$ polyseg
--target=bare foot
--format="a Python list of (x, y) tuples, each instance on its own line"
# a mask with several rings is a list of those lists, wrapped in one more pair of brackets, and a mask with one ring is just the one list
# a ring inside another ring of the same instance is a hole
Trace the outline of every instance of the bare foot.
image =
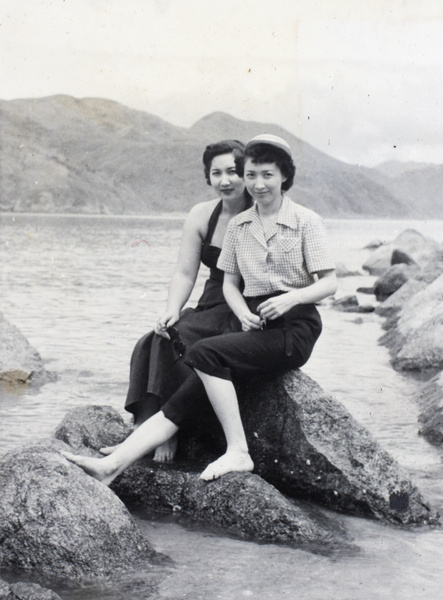
[(120, 471), (112, 465), (108, 465), (109, 461), (105, 458), (104, 459), (77, 455), (62, 451), (61, 454), (68, 460), (74, 463), (80, 467), (89, 475), (108, 486), (116, 478)]
[(178, 442), (177, 435), (174, 435), (162, 445), (156, 448), (153, 460), (160, 463), (165, 463), (170, 462), (174, 460), (177, 449)]
[(254, 466), (253, 462), (248, 452), (239, 452), (229, 451), (211, 464), (201, 473), (200, 478), (204, 480), (209, 481), (219, 478), (221, 476), (230, 472), (250, 472), (253, 470)]
[(100, 448), (99, 451), (102, 454), (106, 456), (107, 456), (113, 453), (121, 444), (117, 444), (117, 445), (105, 447)]

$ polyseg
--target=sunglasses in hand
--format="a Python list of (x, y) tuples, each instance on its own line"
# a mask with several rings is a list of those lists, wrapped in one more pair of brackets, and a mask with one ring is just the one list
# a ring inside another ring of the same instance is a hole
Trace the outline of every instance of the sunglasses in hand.
[(170, 337), (173, 347), (177, 353), (180, 358), (184, 355), (186, 349), (186, 345), (180, 337), (177, 328), (171, 326), (166, 330)]

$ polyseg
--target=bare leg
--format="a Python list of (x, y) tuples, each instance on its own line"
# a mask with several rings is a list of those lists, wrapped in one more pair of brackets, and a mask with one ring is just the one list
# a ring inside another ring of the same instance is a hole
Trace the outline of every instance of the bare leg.
[(173, 435), (170, 439), (156, 449), (155, 451), (153, 460), (159, 463), (166, 463), (174, 460), (177, 449), (178, 443), (178, 439), (177, 435)]
[[(178, 439), (177, 435), (173, 435), (171, 438), (157, 448), (155, 450), (153, 460), (159, 463), (165, 463), (173, 461), (175, 457), (177, 449), (178, 443)], [(122, 443), (116, 445), (104, 447), (99, 450), (103, 455), (107, 456), (113, 453)], [(140, 425), (134, 427), (134, 431), (140, 426)]]
[[(133, 430), (137, 429), (142, 424), (150, 418), (160, 410), (160, 403), (158, 397), (150, 395), (134, 404), (134, 413), (133, 417), (134, 423)], [(100, 452), (106, 456), (111, 454), (121, 445), (119, 444), (100, 448)], [(167, 462), (166, 461), (158, 461), (160, 462)]]
[(250, 456), (243, 426), (241, 419), (236, 392), (232, 381), (208, 375), (196, 369), (196, 372), (204, 384), (207, 394), (224, 431), (227, 443), (227, 449), (226, 453), (206, 468), (199, 477), (208, 481), (217, 478), (224, 474), (234, 471), (247, 472), (253, 470), (254, 466)]
[(129, 466), (165, 442), (178, 432), (178, 427), (160, 411), (142, 424), (122, 443), (118, 446), (113, 453), (103, 458), (86, 457), (66, 452), (60, 453), (66, 458), (81, 467), (85, 472), (103, 483), (108, 485), (122, 472)]
[[(146, 421), (160, 410), (158, 407), (159, 401), (155, 402), (150, 398), (147, 399), (152, 401), (138, 402), (137, 410), (134, 415), (134, 430), (141, 426)], [(178, 440), (177, 435), (173, 435), (169, 440), (155, 449), (154, 458), (155, 461), (161, 463), (166, 463), (172, 461), (174, 458), (177, 450)], [(104, 454), (109, 454), (108, 448), (104, 448), (99, 451)]]
[(113, 453), (121, 444), (122, 443), (120, 443), (113, 446), (111, 446), (103, 447), (99, 449), (99, 452), (106, 456), (107, 456)]

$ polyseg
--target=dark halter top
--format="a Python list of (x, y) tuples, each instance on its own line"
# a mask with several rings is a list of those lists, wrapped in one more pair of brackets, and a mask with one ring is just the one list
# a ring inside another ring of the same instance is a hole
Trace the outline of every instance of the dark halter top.
[[(202, 245), (201, 260), (205, 266), (207, 266), (210, 270), (210, 275), (209, 279), (219, 282), (223, 282), (224, 272), (217, 268), (217, 262), (221, 252), (221, 248), (211, 245), (213, 234), (223, 207), (223, 201), (220, 200), (210, 217), (208, 224), (208, 229), (206, 237)], [(252, 199), (246, 195), (244, 211), (252, 206)]]
[(210, 269), (210, 279), (217, 281), (223, 281), (223, 271), (217, 268), (217, 262), (221, 252), (221, 248), (211, 245), (212, 238), (222, 210), (222, 200), (221, 200), (216, 206), (208, 222), (208, 229), (206, 237), (202, 244), (201, 259), (202, 263)]

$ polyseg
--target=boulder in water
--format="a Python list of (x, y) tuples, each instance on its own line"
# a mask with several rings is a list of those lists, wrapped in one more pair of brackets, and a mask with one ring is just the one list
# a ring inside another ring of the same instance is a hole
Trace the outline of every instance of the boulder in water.
[(364, 249), (369, 249), (373, 250), (376, 249), (385, 244), (385, 242), (379, 239), (374, 239), (364, 246)]
[(443, 445), (443, 371), (436, 375), (428, 382), (424, 386), (419, 397), (419, 403), (422, 408), (419, 418), (421, 425), (420, 434), (424, 436), (429, 442), (435, 445)]
[(414, 370), (419, 371), (443, 369), (443, 274), (420, 291), (409, 297), (395, 318), (384, 324), (387, 331), (380, 341), (389, 347), (394, 367), (400, 370)]
[(0, 463), (0, 565), (31, 571), (35, 574), (61, 580), (85, 581), (114, 576), (140, 564), (148, 565), (160, 559), (141, 534), (125, 506), (110, 489), (85, 474), (82, 470), (65, 459), (59, 452), (70, 448), (58, 440), (49, 440), (27, 448), (9, 452)]
[[(282, 492), (295, 498), (312, 500), (331, 509), (399, 524), (424, 524), (438, 522), (438, 515), (424, 500), (406, 472), (343, 407), (301, 371), (291, 371), (281, 376), (253, 383), (239, 390), (241, 412), (256, 472)], [(148, 463), (143, 474), (137, 477), (122, 475), (115, 485), (122, 498), (158, 498), (158, 505), (171, 508), (175, 506), (186, 507), (192, 506), (185, 497), (183, 491), (197, 484), (188, 473), (172, 477), (183, 482), (172, 486), (166, 469), (160, 473)], [(228, 478), (224, 477), (218, 485), (225, 486), (223, 493), (230, 494), (233, 486), (223, 483)], [(238, 518), (221, 514), (218, 518), (234, 523)], [(204, 457), (209, 448), (203, 446), (199, 456)], [(245, 484), (239, 483), (237, 489), (251, 489)], [(145, 486), (139, 491), (143, 481), (151, 482), (149, 486)], [(250, 476), (236, 475), (242, 482)], [(193, 470), (192, 465), (188, 465), (187, 470)], [(199, 492), (206, 489), (204, 483)]]
[(34, 583), (26, 583), (22, 582), (10, 584), (3, 580), (0, 580), (0, 600), (61, 600), (60, 596), (51, 590), (42, 587), (38, 584)]
[(8, 384), (20, 384), (32, 382), (42, 384), (50, 377), (44, 368), (42, 360), (37, 350), (32, 347), (16, 326), (8, 322), (4, 317), (0, 312), (0, 380)]
[(424, 265), (440, 253), (440, 245), (435, 241), (426, 237), (414, 230), (408, 229), (403, 232), (393, 241), (380, 247), (373, 251), (363, 265), (363, 269), (367, 271), (372, 275), (381, 275), (391, 267), (392, 255), (395, 250), (399, 250), (406, 254), (420, 266)]
[[(331, 527), (336, 533), (335, 537), (314, 517), (316, 512), (286, 498), (277, 489), (255, 474), (247, 473), (231, 473), (213, 482), (205, 482), (198, 477), (206, 464), (190, 460), (175, 461), (170, 465), (161, 465), (148, 458), (139, 461), (130, 467), (111, 484), (111, 489), (129, 506), (156, 512), (176, 512), (194, 521), (218, 528), (237, 537), (260, 541), (285, 543), (325, 550), (332, 548), (335, 538), (344, 536), (337, 526), (331, 523)], [(99, 406), (89, 406), (70, 411), (55, 432), (57, 438), (62, 437), (72, 445), (73, 450), (81, 454), (98, 456), (97, 449), (104, 445), (115, 445), (127, 428), (117, 411), (109, 407)], [(86, 428), (88, 433), (83, 435)]]
[(145, 459), (130, 467), (111, 484), (111, 488), (129, 505), (147, 510), (174, 512), (194, 521), (217, 528), (232, 536), (268, 543), (283, 543), (323, 552), (331, 551), (339, 539), (343, 542), (344, 532), (335, 524), (305, 505), (288, 499), (273, 486), (257, 475), (250, 473), (231, 473), (208, 483), (198, 478), (203, 466), (196, 471), (189, 470), (197, 466), (188, 462), (170, 465), (160, 465)]
[[(99, 449), (105, 446), (113, 446), (124, 440), (131, 433), (132, 428), (126, 424), (116, 410), (108, 406), (89, 405), (84, 407), (75, 408), (67, 413), (55, 432), (55, 437), (69, 445), (74, 452), (94, 456)], [(106, 427), (102, 426), (106, 422)]]
[(413, 265), (411, 266), (401, 263), (403, 264), (395, 264), (389, 268), (386, 272), (381, 275), (374, 284), (374, 293), (378, 301), (382, 302), (394, 293), (411, 278), (418, 273), (419, 268)]
[(427, 284), (424, 282), (414, 279), (410, 279), (401, 286), (401, 287), (375, 308), (376, 313), (383, 316), (390, 316), (398, 313), (403, 307), (409, 299), (419, 292), (426, 288)]
[(402, 251), (398, 249), (394, 249), (391, 256), (391, 265), (401, 264), (410, 265), (415, 265), (417, 264), (407, 253)]
[(361, 271), (352, 271), (343, 263), (336, 263), (336, 276), (340, 278), (347, 277), (361, 276), (364, 275)]
[(259, 385), (255, 384), (241, 394), (242, 415), (257, 473), (286, 494), (299, 498), (307, 498), (332, 509), (357, 515), (370, 517), (395, 524), (425, 524), (438, 522), (438, 515), (423, 498), (408, 474), (376, 441), (369, 432), (356, 421), (343, 406), (301, 371), (292, 371)]
[(332, 307), (343, 312), (354, 313), (366, 313), (374, 311), (374, 306), (370, 305), (360, 305), (357, 296), (353, 295), (349, 295), (336, 299), (332, 300)]

